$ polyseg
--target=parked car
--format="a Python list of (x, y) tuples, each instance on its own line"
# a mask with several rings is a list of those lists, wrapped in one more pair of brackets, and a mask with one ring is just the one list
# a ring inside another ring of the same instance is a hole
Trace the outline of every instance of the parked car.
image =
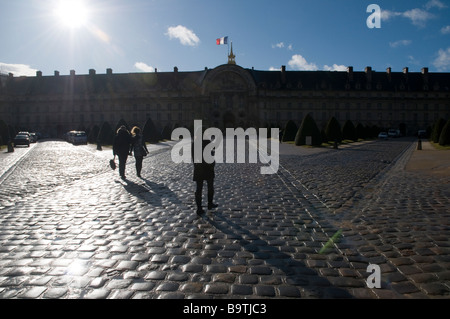
[(418, 130), (418, 138), (426, 138), (427, 135), (426, 130)]
[(32, 143), (36, 143), (38, 139), (38, 137), (36, 133), (30, 133), (30, 142)]
[(87, 144), (87, 134), (83, 131), (71, 131), (66, 133), (66, 140), (70, 143), (75, 144), (73, 145), (83, 144)]
[(389, 129), (388, 132), (388, 136), (390, 137), (397, 138), (395, 137), (400, 137), (400, 130), (393, 129)]
[(30, 140), (29, 136), (28, 136), (24, 134), (19, 134), (21, 133), (17, 134), (15, 138), (14, 139), (14, 147), (18, 146), (19, 145), (25, 145), (29, 147), (30, 145)]
[(379, 139), (387, 139), (388, 137), (388, 133), (386, 132), (380, 132), (378, 136)]

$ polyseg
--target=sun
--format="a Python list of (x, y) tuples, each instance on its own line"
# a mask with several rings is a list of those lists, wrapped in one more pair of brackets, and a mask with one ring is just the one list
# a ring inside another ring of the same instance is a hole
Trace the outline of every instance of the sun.
[(87, 23), (89, 15), (89, 11), (84, 1), (80, 0), (60, 0), (56, 5), (54, 12), (55, 16), (59, 19), (60, 23), (65, 26), (71, 28), (78, 28), (83, 26)]

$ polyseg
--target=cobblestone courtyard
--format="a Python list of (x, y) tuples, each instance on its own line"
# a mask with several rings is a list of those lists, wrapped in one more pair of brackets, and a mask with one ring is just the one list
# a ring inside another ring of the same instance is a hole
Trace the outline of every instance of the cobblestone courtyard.
[[(151, 152), (145, 159), (142, 178), (136, 178), (133, 158), (128, 160), (126, 181), (108, 167), (111, 150), (96, 151), (95, 146), (74, 146), (62, 141), (44, 141), (8, 154), (2, 149), (0, 156), (0, 298), (101, 298), (133, 299), (154, 298), (410, 298), (450, 298), (450, 177), (408, 171), (404, 169), (415, 148), (415, 141), (403, 138), (385, 141), (373, 141), (335, 150), (301, 148), (297, 153), (281, 152), (279, 172), (272, 175), (260, 175), (260, 164), (217, 164), (215, 186), (218, 209), (198, 217), (195, 212), (191, 164), (173, 164), (170, 155), (171, 142), (148, 146)], [(366, 281), (370, 273), (366, 272), (369, 263), (379, 265), (381, 272), (381, 288), (368, 288)]]

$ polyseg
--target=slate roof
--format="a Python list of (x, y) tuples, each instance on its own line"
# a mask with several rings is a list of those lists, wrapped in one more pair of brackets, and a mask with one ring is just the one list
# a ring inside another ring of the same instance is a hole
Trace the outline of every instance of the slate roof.
[[(126, 93), (135, 94), (142, 92), (173, 90), (195, 90), (200, 88), (207, 73), (212, 70), (205, 69), (201, 71), (183, 72), (163, 72), (141, 73), (68, 75), (58, 76), (12, 77), (3, 76), (1, 80), (0, 93), (15, 96), (46, 95), (80, 95)], [(369, 71), (370, 78), (365, 71), (359, 72), (352, 72), (352, 79), (347, 72), (325, 71), (264, 71), (249, 69), (242, 69), (251, 75), (258, 89), (265, 90), (358, 90), (409, 91), (437, 91), (448, 92), (450, 87), (450, 73), (429, 73), (425, 75), (419, 72), (409, 72), (405, 74), (401, 72), (381, 72)]]

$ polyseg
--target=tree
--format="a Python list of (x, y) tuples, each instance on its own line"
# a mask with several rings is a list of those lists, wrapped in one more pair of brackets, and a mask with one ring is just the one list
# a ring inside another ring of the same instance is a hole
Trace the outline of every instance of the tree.
[(92, 144), (98, 143), (97, 142), (97, 141), (100, 129), (98, 125), (94, 125), (90, 130), (88, 136), (88, 142)]
[(161, 134), (156, 128), (150, 117), (145, 124), (143, 128), (143, 137), (145, 142), (154, 143), (156, 143), (162, 139)]
[(289, 120), (286, 125), (283, 133), (282, 140), (284, 142), (291, 141), (295, 141), (296, 134), (298, 130), (298, 126), (293, 122), (295, 121)]
[(120, 119), (117, 124), (115, 129), (114, 132), (118, 132), (117, 131), (119, 128), (120, 127), (123, 125), (127, 128), (128, 131), (132, 130), (131, 129), (127, 123), (124, 119)]
[(440, 134), (439, 141), (439, 145), (443, 146), (444, 145), (450, 145), (450, 119), (449, 119), (444, 126)]
[(309, 113), (303, 120), (297, 132), (295, 140), (295, 145), (299, 146), (300, 145), (306, 145), (306, 138), (311, 136), (311, 145), (316, 146), (320, 146), (322, 143), (322, 139), (320, 131), (317, 126), (315, 121)]
[(356, 131), (354, 124), (349, 120), (347, 120), (344, 124), (342, 131), (343, 139), (345, 139), (355, 141), (357, 140)]
[(9, 141), (10, 137), (9, 134), (9, 130), (7, 125), (4, 121), (0, 119), (0, 136), (2, 143), (1, 141), (0, 145), (5, 144)]
[(161, 133), (161, 135), (162, 139), (169, 140), (171, 140), (172, 126), (169, 124), (167, 124), (163, 129)]
[(364, 127), (361, 123), (358, 123), (355, 128), (356, 132), (356, 136), (357, 138), (366, 139), (366, 131)]
[(331, 141), (339, 143), (342, 141), (342, 136), (341, 127), (339, 123), (335, 117), (332, 117), (328, 122), (325, 130), (325, 134), (328, 141), (326, 142)]
[(441, 118), (434, 124), (431, 138), (432, 142), (437, 143), (438, 143), (440, 139), (440, 135), (443, 128), (446, 124), (446, 121), (442, 118)]
[(114, 140), (115, 133), (108, 122), (104, 122), (101, 127), (99, 131), (97, 142), (102, 145), (112, 145)]

